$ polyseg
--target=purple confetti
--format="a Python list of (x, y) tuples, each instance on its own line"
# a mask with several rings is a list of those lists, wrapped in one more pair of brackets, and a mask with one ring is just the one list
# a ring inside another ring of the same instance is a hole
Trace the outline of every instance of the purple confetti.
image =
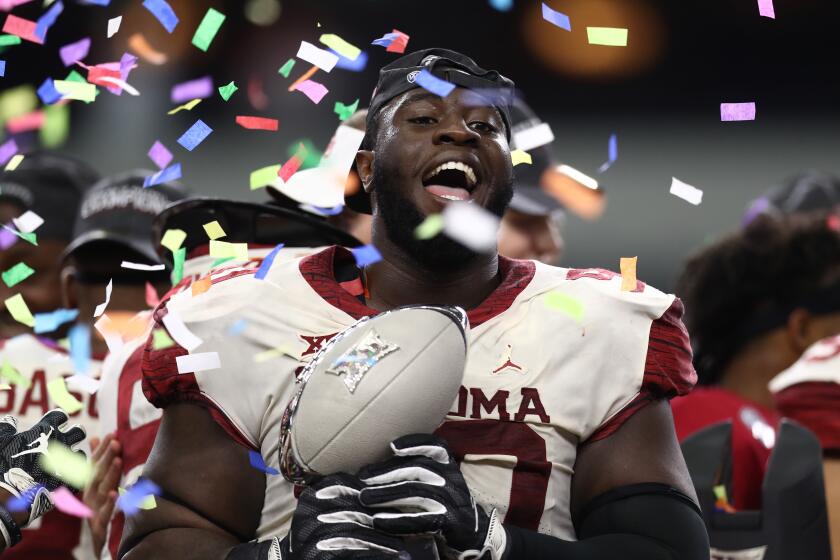
[(612, 134), (609, 139), (608, 146), (608, 161), (601, 165), (601, 166), (597, 172), (602, 173), (609, 169), (618, 158), (617, 134)]
[(62, 2), (60, 0), (51, 6), (49, 10), (46, 12), (38, 19), (35, 32), (36, 36), (42, 40), (42, 42), (46, 40), (46, 36), (49, 29), (56, 21), (59, 16), (63, 11), (64, 7)]
[(358, 266), (365, 266), (380, 261), (382, 258), (380, 252), (372, 245), (365, 245), (351, 249)]
[(38, 89), (37, 93), (42, 102), (46, 105), (51, 105), (62, 99), (62, 94), (57, 91), (54, 85), (52, 78), (47, 78)]
[(91, 44), (91, 39), (87, 37), (75, 42), (61, 47), (59, 51), (60, 56), (65, 66), (70, 66), (76, 62), (84, 59), (88, 55)]
[(181, 163), (176, 163), (148, 177), (144, 181), (144, 188), (152, 187), (163, 183), (177, 180), (181, 178)]
[(759, 14), (762, 16), (770, 18), (775, 19), (775, 12), (774, 7), (773, 0), (758, 0)]
[(260, 453), (252, 450), (249, 453), (250, 462), (251, 466), (260, 471), (272, 475), (278, 475), (279, 471), (266, 465), (263, 458)]
[(756, 106), (754, 102), (749, 102), (747, 103), (721, 103), (720, 108), (721, 121), (727, 122), (732, 121), (748, 121), (755, 120), (756, 112)]
[(284, 245), (283, 243), (280, 243), (263, 259), (255, 275), (255, 279), (259, 279), (260, 280), (264, 279), (266, 275), (271, 267), (280, 249), (282, 249)]
[(192, 151), (201, 143), (214, 131), (199, 118), (177, 141), (180, 145), (189, 151)]
[(451, 93), (455, 88), (455, 85), (439, 78), (430, 73), (427, 69), (423, 69), (415, 76), (415, 83), (425, 89), (441, 97), (445, 97)]
[(149, 480), (141, 478), (133, 485), (127, 489), (125, 493), (118, 498), (116, 504), (118, 509), (124, 512), (126, 516), (131, 516), (139, 512), (143, 503), (151, 496), (157, 496), (161, 495), (161, 488), (153, 482)]
[(171, 102), (178, 103), (198, 98), (204, 99), (210, 97), (213, 93), (213, 83), (210, 75), (205, 77), (190, 81), (181, 83), (174, 86), (171, 91)]
[(152, 13), (169, 33), (172, 33), (179, 22), (179, 19), (169, 4), (164, 0), (144, 0), (143, 5), (148, 11)]
[(13, 138), (0, 145), (0, 166), (5, 165), (13, 156), (17, 154), (19, 150), (18, 146)]
[(5, 76), (6, 66), (6, 61), (4, 60), (0, 60), (0, 77), (4, 77)]
[(744, 228), (749, 225), (752, 221), (772, 206), (768, 198), (762, 196), (751, 203), (741, 220), (741, 227)]
[(0, 250), (5, 250), (11, 247), (20, 239), (9, 230), (4, 228), (0, 232)]
[(399, 38), (399, 33), (387, 33), (382, 37), (375, 40), (370, 44), (380, 46), (386, 47), (390, 46), (395, 40)]
[(568, 31), (571, 31), (571, 25), (569, 17), (567, 15), (552, 9), (543, 2), (542, 5), (542, 15), (543, 19), (559, 27)]
[(149, 158), (161, 169), (165, 168), (172, 161), (173, 157), (172, 153), (159, 141), (155, 141), (148, 153)]

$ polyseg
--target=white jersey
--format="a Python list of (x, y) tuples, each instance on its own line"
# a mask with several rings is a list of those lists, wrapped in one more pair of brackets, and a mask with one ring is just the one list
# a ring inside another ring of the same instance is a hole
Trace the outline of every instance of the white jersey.
[[(19, 430), (26, 430), (39, 421), (46, 412), (59, 406), (48, 394), (47, 384), (54, 379), (73, 376), (73, 365), (68, 353), (51, 341), (25, 334), (0, 342), (0, 361), (7, 362), (31, 383), (28, 388), (13, 384), (7, 389), (0, 391), (0, 415), (12, 414), (17, 420)], [(3, 552), (3, 558), (18, 559), (86, 559), (93, 558), (93, 550), (86, 524), (79, 519), (54, 510), (37, 520), (23, 531), (23, 541), (13, 548)], [(70, 415), (70, 423), (81, 425), (90, 437), (99, 434), (96, 395), (69, 390), (70, 394), (77, 398), (83, 406), (82, 410)], [(90, 374), (98, 378), (101, 364), (98, 360), (91, 360)], [(90, 454), (86, 439), (79, 446), (86, 454)]]
[[(496, 507), (508, 523), (570, 540), (575, 536), (570, 515), (570, 487), (578, 446), (610, 435), (636, 411), (653, 399), (687, 393), (695, 381), (687, 335), (680, 319), (682, 305), (673, 297), (639, 283), (634, 291), (621, 291), (621, 277), (604, 270), (574, 270), (500, 258), (501, 285), (481, 304), (467, 313), (470, 321), (468, 358), (462, 389), (439, 433), (449, 441), (472, 492), (484, 508)], [(281, 417), (295, 387), (295, 375), (324, 342), (365, 315), (377, 313), (351, 294), (358, 293), (358, 279), (341, 282), (334, 277), (334, 269), (352, 267), (352, 255), (344, 249), (331, 248), (299, 260), (274, 264), (263, 281), (255, 279), (252, 270), (238, 269), (216, 278), (210, 290), (193, 298), (187, 290), (175, 295), (155, 313), (159, 327), (167, 314), (174, 314), (201, 343), (188, 353), (217, 352), (222, 366), (217, 369), (179, 374), (175, 358), (189, 352), (180, 347), (144, 353), (143, 384), (145, 395), (159, 408), (178, 402), (194, 402), (216, 409), (215, 419), (238, 442), (261, 453), (269, 467), (279, 468), (278, 449)], [(296, 505), (292, 486), (279, 476), (268, 476), (258, 539), (286, 534)], [(583, 307), (580, 321), (556, 308), (557, 292)]]
[(821, 340), (809, 347), (791, 367), (777, 375), (769, 384), (769, 388), (773, 395), (777, 408), (782, 415), (797, 421), (813, 431), (819, 439), (824, 449), (834, 451), (840, 450), (840, 334)]

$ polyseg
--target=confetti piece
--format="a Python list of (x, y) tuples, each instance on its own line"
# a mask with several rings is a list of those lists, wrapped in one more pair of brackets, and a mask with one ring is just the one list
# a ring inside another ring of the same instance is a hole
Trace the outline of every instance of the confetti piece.
[(211, 370), (221, 368), (220, 358), (217, 352), (206, 352), (202, 353), (190, 354), (176, 357), (176, 363), (180, 374)]
[(226, 234), (219, 222), (216, 220), (204, 224), (203, 227), (208, 236), (211, 240), (215, 240), (226, 236)]
[(300, 84), (309, 79), (318, 71), (318, 66), (313, 66), (293, 82), (287, 89), (290, 92), (295, 91)]
[(68, 334), (69, 345), (71, 360), (74, 366), (74, 372), (78, 374), (89, 374), (91, 355), (91, 336), (90, 327), (86, 324), (82, 323), (78, 323), (72, 326)]
[(439, 78), (430, 73), (427, 69), (423, 68), (415, 78), (415, 83), (425, 89), (441, 97), (445, 97), (448, 95), (455, 89), (455, 85)]
[[(201, 78), (181, 83), (174, 86), (171, 91), (170, 97), (172, 103), (180, 103), (189, 100), (203, 99), (211, 96), (213, 92), (213, 84), (211, 76), (206, 76)], [(189, 110), (194, 107), (188, 107)]]
[(620, 268), (622, 279), (621, 291), (632, 291), (636, 289), (637, 281), (636, 275), (637, 257), (622, 257), (620, 260)]
[(173, 115), (183, 110), (191, 110), (203, 100), (201, 99), (194, 99), (190, 101), (167, 112), (168, 115)]
[(207, 11), (199, 26), (196, 30), (192, 40), (192, 44), (201, 50), (206, 52), (213, 40), (226, 17), (225, 15), (211, 7)]
[(121, 261), (121, 268), (143, 271), (161, 271), (165, 270), (165, 264), (154, 264), (152, 265), (148, 264), (136, 263), (125, 261)]
[(676, 178), (672, 178), (672, 183), (670, 189), (670, 193), (694, 205), (699, 205), (702, 201), (703, 191), (681, 181)]
[(255, 275), (255, 279), (263, 280), (267, 274), (280, 250), (285, 246), (282, 242), (276, 246), (272, 250), (269, 254), (264, 257)]
[(259, 452), (253, 450), (249, 450), (249, 457), (251, 466), (258, 470), (267, 474), (274, 475), (279, 475), (279, 471), (266, 465), (263, 458)]
[(142, 5), (157, 18), (163, 27), (170, 33), (172, 33), (179, 22), (179, 19), (169, 4), (164, 0), (145, 0)]
[(385, 34), (383, 37), (372, 42), (373, 45), (385, 46), (387, 52), (400, 53), (404, 53), (410, 38), (408, 35), (394, 28), (391, 33)]
[(274, 182), (281, 168), (281, 165), (271, 165), (253, 171), (250, 175), (250, 189), (254, 190), (268, 186)]
[(627, 45), (628, 29), (622, 28), (596, 27), (587, 27), (588, 42), (593, 45), (614, 46), (624, 47)]
[(29, 327), (34, 327), (34, 319), (28, 307), (21, 294), (15, 294), (14, 296), (7, 298), (4, 302), (6, 307), (13, 318), (17, 321)]
[(34, 111), (25, 115), (11, 119), (6, 122), (6, 128), (9, 133), (14, 134), (35, 130), (42, 128), (45, 122), (46, 118), (44, 111)]
[(182, 175), (180, 163), (176, 163), (148, 177), (144, 181), (144, 188), (151, 187), (160, 184), (173, 181), (180, 179)]
[(6, 165), (4, 169), (6, 171), (14, 171), (24, 159), (24, 155), (18, 154), (13, 156)]
[(247, 243), (233, 243), (216, 240), (211, 240), (209, 246), (209, 253), (211, 257), (218, 258), (231, 258), (243, 260), (249, 260)]
[(377, 249), (372, 245), (364, 245), (359, 247), (351, 249), (358, 266), (364, 266), (378, 262), (382, 259), (381, 255)]
[(95, 101), (96, 86), (88, 83), (81, 83), (73, 81), (57, 80), (54, 83), (55, 90), (61, 93), (64, 99), (78, 100), (83, 101)]
[(773, 2), (773, 0), (758, 0), (759, 14), (762, 16), (770, 18), (775, 19), (775, 12)]
[(262, 79), (256, 76), (252, 76), (249, 80), (247, 87), (247, 94), (249, 102), (254, 109), (261, 111), (268, 108), (270, 101), (263, 88)]
[(211, 288), (212, 284), (211, 278), (207, 277), (199, 280), (194, 281), (190, 286), (192, 295), (194, 297), (206, 292)]
[(338, 56), (326, 50), (319, 48), (312, 44), (302, 40), (296, 56), (301, 59), (329, 73), (334, 68), (338, 61)]
[(164, 234), (159, 244), (173, 252), (177, 251), (182, 245), (187, 236), (186, 232), (180, 229), (168, 229)]
[(189, 352), (201, 345), (203, 341), (189, 330), (183, 322), (178, 314), (171, 310), (163, 317), (162, 321), (170, 337), (178, 344)]
[(527, 152), (519, 149), (517, 149), (513, 151), (512, 150), (511, 155), (512, 165), (515, 166), (521, 164), (532, 164), (532, 159), (531, 155)]
[(107, 38), (110, 38), (117, 33), (120, 27), (122, 19), (122, 16), (118, 16), (108, 20), (107, 29)]
[(279, 126), (279, 121), (276, 119), (266, 118), (251, 116), (236, 116), (235, 122), (246, 129), (255, 130), (277, 131)]
[(141, 33), (134, 33), (129, 39), (128, 44), (129, 48), (135, 52), (144, 60), (154, 65), (164, 65), (168, 60), (168, 56), (164, 53), (157, 50), (152, 47)]
[(4, 77), (5, 76), (6, 68), (6, 61), (4, 60), (0, 60), (0, 77)]
[(320, 42), (328, 47), (337, 54), (350, 60), (351, 61), (355, 60), (361, 52), (359, 48), (351, 44), (335, 34), (322, 34), (319, 39)]
[(296, 90), (300, 91), (306, 95), (313, 103), (318, 104), (329, 91), (323, 84), (310, 80), (306, 80), (297, 85)]
[(23, 233), (16, 230), (5, 225), (3, 225), (4, 231), (7, 231), (16, 236), (32, 244), (33, 245), (37, 246), (36, 233)]
[(551, 9), (548, 5), (543, 2), (542, 5), (542, 15), (543, 19), (556, 26), (566, 30), (567, 31), (571, 31), (571, 25), (569, 17), (565, 14)]
[(134, 484), (127, 489), (121, 492), (116, 504), (117, 508), (129, 517), (136, 514), (142, 509), (152, 509), (157, 506), (153, 496), (159, 496), (162, 492), (159, 486), (149, 480), (141, 478)]
[(288, 77), (296, 62), (294, 59), (289, 59), (284, 64), (278, 71), (279, 74), (288, 79)]
[(77, 319), (79, 313), (78, 309), (67, 309), (61, 308), (48, 313), (38, 313), (34, 315), (34, 333), (39, 334), (55, 331), (59, 326)]
[(368, 60), (368, 54), (363, 50), (354, 60), (350, 60), (331, 49), (329, 50), (339, 56), (339, 60), (336, 65), (336, 68), (356, 72), (362, 72), (366, 67)]
[(4, 165), (15, 155), (16, 155), (19, 149), (14, 139), (10, 139), (1, 145), (0, 146), (0, 165)]
[(177, 141), (180, 145), (189, 151), (192, 151), (208, 137), (213, 131), (210, 127), (205, 124), (201, 119), (198, 119)]
[(358, 107), (359, 103), (359, 99), (357, 99), (350, 105), (345, 105), (339, 101), (335, 103), (334, 111), (342, 122), (346, 120), (355, 113)]
[[(150, 282), (146, 282), (145, 289), (145, 300), (147, 305), (151, 308), (155, 308), (160, 304), (160, 299), (156, 289)], [(160, 270), (165, 270), (162, 264)]]
[(289, 181), (290, 178), (299, 170), (306, 158), (307, 150), (303, 143), (300, 143), (296, 151), (292, 157), (284, 163), (282, 167), (278, 170), (277, 175), (282, 179), (284, 183)]
[(64, 46), (59, 49), (60, 57), (65, 66), (70, 66), (76, 62), (84, 59), (88, 55), (91, 44), (91, 39), (88, 37)]
[(746, 103), (721, 103), (720, 108), (721, 121), (727, 122), (734, 121), (750, 121), (755, 120), (756, 114), (756, 106), (754, 102), (748, 102)]
[(609, 139), (608, 144), (608, 160), (600, 166), (598, 172), (602, 173), (608, 170), (613, 164), (617, 159), (618, 155), (617, 138), (617, 134), (612, 134)]
[(554, 141), (554, 136), (549, 123), (540, 123), (542, 124), (519, 131), (513, 133), (513, 146), (517, 149), (526, 151), (530, 151), (538, 147), (549, 144)]
[(62, 95), (56, 90), (54, 82), (51, 78), (46, 78), (37, 91), (38, 96), (45, 105), (51, 105), (62, 99)]
[(27, 378), (21, 375), (16, 368), (14, 368), (5, 358), (2, 363), (2, 367), (0, 369), (0, 375), (7, 379), (11, 384), (19, 386), (27, 390), (31, 385), (31, 381)]
[[(81, 402), (68, 392), (65, 380), (62, 376), (47, 382), (47, 390), (51, 400), (69, 414), (73, 414), (81, 410), (83, 406)], [(70, 480), (62, 479), (70, 482)]]
[(66, 384), (69, 390), (81, 391), (87, 394), (95, 394), (101, 386), (101, 381), (88, 375), (74, 375), (66, 379)]
[(10, 288), (16, 285), (31, 276), (35, 271), (23, 262), (19, 262), (2, 273), (2, 279), (6, 286)]
[(80, 518), (88, 518), (93, 516), (92, 510), (82, 502), (70, 491), (65, 487), (62, 486), (51, 493), (56, 509), (66, 514)]
[(239, 89), (232, 80), (230, 83), (224, 86), (219, 87), (218, 90), (220, 95), (224, 101), (228, 101), (233, 94)]
[(499, 218), (487, 211), (473, 204), (465, 203), (448, 203), (443, 211), (444, 223), (444, 233), (451, 238), (476, 252), (487, 252), (496, 247), (499, 224)]
[(591, 177), (570, 166), (564, 164), (557, 167), (557, 171), (570, 178), (583, 186), (592, 190), (598, 190), (599, 186), (598, 181)]
[(433, 214), (426, 217), (422, 223), (415, 228), (414, 233), (415, 238), (424, 240), (433, 238), (443, 230), (444, 226), (444, 219), (442, 215), (438, 214)]
[(42, 41), (46, 39), (47, 32), (57, 20), (64, 8), (63, 4), (60, 0), (52, 5), (37, 21), (35, 33)]
[[(66, 446), (56, 442), (50, 442), (47, 448), (47, 452), (39, 456), (39, 464), (46, 471), (74, 487), (80, 489), (86, 486), (91, 479), (93, 470), (92, 465), (82, 453), (73, 451)], [(69, 398), (77, 402), (75, 398), (67, 393), (64, 378), (58, 378), (48, 383), (48, 391), (51, 384), (57, 381), (61, 382), (62, 387)], [(65, 408), (65, 412), (72, 413)]]
[(9, 13), (2, 29), (3, 32), (19, 37), (19, 38), (39, 44), (43, 44), (43, 39), (37, 35), (36, 30), (37, 23), (18, 17)]
[(153, 349), (158, 350), (173, 347), (175, 343), (166, 331), (165, 329), (155, 329), (152, 333), (152, 345)]
[(578, 300), (568, 295), (561, 292), (549, 292), (545, 298), (545, 305), (550, 309), (559, 311), (569, 316), (573, 319), (579, 322), (583, 319), (584, 311), (583, 304)]
[(20, 231), (24, 233), (30, 233), (34, 231), (44, 223), (44, 219), (42, 218), (36, 213), (32, 211), (26, 211), (20, 216), (12, 220), (14, 224), (18, 229)]
[(44, 108), (45, 121), (40, 131), (40, 141), (43, 146), (47, 148), (54, 148), (63, 144), (66, 140), (69, 134), (70, 114), (69, 106), (65, 104), (59, 105), (49, 105)]
[(110, 301), (111, 296), (113, 287), (113, 281), (111, 278), (106, 286), (105, 301), (97, 305), (94, 312), (94, 317), (98, 317), (102, 315), (107, 307)]
[(106, 83), (106, 84), (114, 86), (121, 90), (125, 91), (133, 96), (139, 96), (140, 92), (134, 87), (123, 80), (119, 78), (108, 76), (101, 78), (101, 81)]
[(159, 141), (155, 141), (148, 153), (149, 158), (161, 169), (165, 168), (172, 161), (173, 157), (172, 153)]

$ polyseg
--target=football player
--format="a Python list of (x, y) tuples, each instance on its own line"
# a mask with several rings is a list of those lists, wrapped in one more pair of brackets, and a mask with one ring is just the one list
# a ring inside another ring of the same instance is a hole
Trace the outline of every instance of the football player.
[(835, 217), (824, 212), (819, 214), (760, 215), (742, 229), (705, 248), (688, 260), (678, 284), (678, 291), (686, 305), (686, 322), (692, 337), (696, 367), (702, 387), (672, 402), (678, 436), (682, 440), (698, 430), (718, 422), (731, 419), (733, 423), (732, 445), (733, 463), (731, 498), (735, 509), (759, 509), (761, 504), (761, 485), (767, 461), (775, 441), (775, 429), (779, 419), (768, 384), (779, 373), (792, 365), (808, 347), (826, 336), (840, 332), (840, 300), (835, 293), (840, 279), (840, 240)]
[[(183, 343), (161, 350), (147, 345), (143, 358), (143, 389), (153, 404), (164, 409), (160, 429), (144, 473), (164, 490), (156, 508), (130, 518), (120, 547), (124, 558), (286, 559), (299, 558), (393, 558), (402, 553), (404, 533), (435, 533), (445, 540), (446, 553), (462, 558), (709, 558), (708, 539), (674, 432), (667, 398), (689, 391), (695, 380), (680, 301), (640, 282), (623, 292), (619, 275), (598, 269), (569, 270), (472, 251), (442, 235), (421, 242), (412, 233), (426, 216), (465, 200), (501, 217), (512, 195), (512, 166), (509, 149), (511, 81), (458, 52), (432, 48), (406, 55), (383, 68), (369, 109), (366, 140), (356, 159), (360, 179), (373, 201), (373, 240), (383, 260), (359, 266), (350, 251), (335, 246), (300, 259), (226, 275), (197, 297), (185, 292), (171, 296), (154, 312), (159, 325)], [(295, 498), (293, 487), (276, 473), (281, 416), (294, 389), (295, 372), (330, 338), (360, 318), (406, 304), (454, 304), (466, 308), (471, 326), (468, 364), (461, 393), (439, 435), (397, 440), (394, 461), (369, 467), (363, 478), (346, 475), (328, 477)], [(457, 86), (445, 98), (418, 86), (421, 70)], [(586, 312), (579, 320), (551, 306), (557, 296), (576, 301)], [(220, 368), (183, 367), (200, 353), (216, 353)], [(410, 471), (434, 483), (419, 486), (399, 477)], [(388, 495), (413, 509), (408, 514), (388, 508)], [(484, 106), (475, 104), (475, 90), (496, 92)], [(245, 327), (236, 338), (226, 334), (244, 319)], [(275, 359), (254, 359), (278, 348)]]

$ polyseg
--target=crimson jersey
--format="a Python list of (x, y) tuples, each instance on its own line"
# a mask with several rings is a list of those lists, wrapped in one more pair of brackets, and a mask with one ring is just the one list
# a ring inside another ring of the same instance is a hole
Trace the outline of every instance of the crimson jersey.
[(834, 452), (840, 451), (840, 334), (819, 341), (808, 348), (794, 365), (782, 372), (771, 381), (769, 385), (780, 413), (802, 424), (814, 432), (819, 439), (824, 450)]
[[(696, 381), (687, 334), (681, 322), (682, 306), (678, 300), (639, 282), (634, 291), (621, 291), (621, 277), (604, 269), (572, 270), (500, 257), (501, 284), (482, 304), (469, 311), (469, 352), (463, 385), (446, 421), (439, 430), (458, 456), (466, 480), (480, 505), (497, 508), (507, 522), (569, 540), (576, 538), (569, 511), (571, 481), (578, 446), (610, 436), (634, 413), (653, 400), (687, 393)], [(334, 247), (298, 260), (274, 263), (262, 281), (244, 268), (215, 279), (210, 290), (194, 297), (188, 290), (171, 296), (154, 314), (160, 328), (171, 313), (201, 342), (189, 352), (179, 346), (158, 350), (147, 344), (143, 358), (143, 389), (149, 400), (158, 407), (187, 402), (206, 407), (224, 430), (239, 443), (261, 453), (269, 467), (279, 468), (278, 446), (281, 417), (294, 390), (296, 370), (313, 356), (322, 344), (363, 316), (376, 314), (335, 279), (335, 268), (353, 263), (350, 252)], [(292, 486), (279, 476), (269, 476), (257, 538), (286, 534), (296, 504)], [(179, 374), (177, 358), (186, 354), (217, 352), (221, 368)], [(557, 292), (575, 300), (585, 312), (578, 321), (556, 308)], [(240, 325), (239, 335), (230, 335), (233, 326)]]
[[(48, 411), (59, 406), (49, 398), (47, 383), (55, 378), (73, 376), (73, 365), (67, 352), (51, 341), (26, 334), (0, 342), (0, 361), (6, 361), (31, 382), (28, 388), (14, 384), (8, 389), (0, 391), (0, 415), (8, 414), (16, 417), (20, 429), (27, 429), (33, 425)], [(3, 559), (34, 560), (53, 560), (90, 559), (94, 557), (87, 524), (78, 518), (53, 510), (22, 531), (24, 539), (18, 545), (3, 552)], [(70, 422), (84, 427), (89, 437), (98, 433), (98, 415), (95, 394), (80, 393), (68, 391), (83, 404), (82, 410), (70, 415)], [(100, 361), (92, 360), (90, 373), (98, 377)], [(89, 448), (86, 441), (81, 443), (79, 448), (89, 455)]]

